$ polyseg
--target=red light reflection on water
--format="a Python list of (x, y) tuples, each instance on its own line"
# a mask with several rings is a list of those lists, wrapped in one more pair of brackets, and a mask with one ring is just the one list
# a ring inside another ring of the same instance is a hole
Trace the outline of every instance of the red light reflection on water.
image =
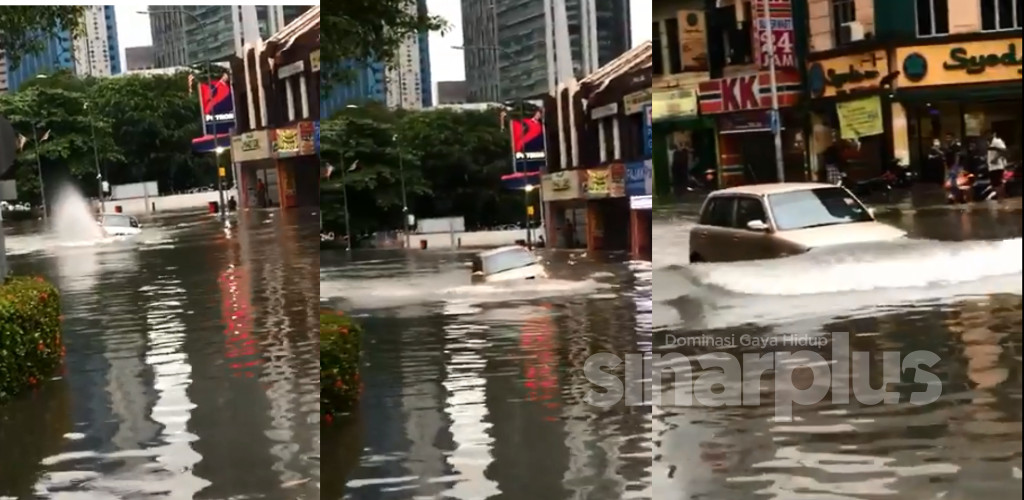
[[(545, 408), (552, 409), (559, 409), (560, 386), (558, 376), (558, 343), (555, 332), (555, 327), (549, 314), (539, 316), (527, 319), (522, 328), (522, 333), (520, 337), (520, 347), (522, 352), (530, 356), (524, 363), (524, 385), (527, 390), (527, 400), (542, 403)], [(548, 416), (546, 420), (557, 420), (557, 416)], [(544, 309), (550, 309), (550, 304), (544, 304)]]
[(248, 275), (243, 268), (231, 265), (218, 278), (222, 299), (222, 320), (224, 325), (225, 347), (225, 355), (229, 361), (229, 365), (235, 377), (253, 378), (255, 374), (254, 369), (263, 363), (258, 347), (258, 341), (252, 334), (253, 326), (252, 309)]

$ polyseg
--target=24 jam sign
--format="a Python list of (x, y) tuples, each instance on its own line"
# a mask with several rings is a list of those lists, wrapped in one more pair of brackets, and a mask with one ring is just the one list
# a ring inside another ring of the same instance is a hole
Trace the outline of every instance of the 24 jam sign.
[[(756, 34), (760, 66), (766, 70), (770, 65), (770, 57), (774, 56), (776, 68), (795, 68), (796, 64), (794, 40), (794, 27), (790, 0), (757, 0), (754, 12), (756, 18)], [(769, 15), (764, 14), (767, 7)]]

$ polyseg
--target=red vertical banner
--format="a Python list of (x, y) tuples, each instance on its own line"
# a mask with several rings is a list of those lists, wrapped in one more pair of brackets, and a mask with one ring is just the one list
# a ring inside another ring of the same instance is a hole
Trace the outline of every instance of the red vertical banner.
[[(789, 68), (796, 68), (795, 35), (791, 0), (754, 0), (754, 6), (753, 10), (756, 41), (759, 65), (763, 69), (768, 69), (770, 64), (770, 57), (774, 56), (776, 69)], [(774, 46), (774, 51), (769, 50), (770, 41)], [(768, 9), (768, 16), (765, 15), (765, 9)]]

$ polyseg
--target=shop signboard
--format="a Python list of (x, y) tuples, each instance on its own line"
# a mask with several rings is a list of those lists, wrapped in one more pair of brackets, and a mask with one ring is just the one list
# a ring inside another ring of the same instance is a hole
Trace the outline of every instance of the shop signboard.
[(652, 96), (652, 121), (660, 121), (669, 119), (688, 118), (696, 116), (698, 112), (698, 101), (696, 89), (691, 88), (681, 89), (654, 92)]
[(645, 143), (644, 145), (646, 157), (651, 157), (653, 149), (653, 121), (652, 108), (651, 104), (647, 104), (643, 110), (644, 116), (643, 120), (644, 126), (644, 133)]
[[(770, 58), (774, 57), (775, 68), (796, 68), (796, 57), (794, 27), (791, 0), (756, 0), (753, 12), (756, 17), (756, 37), (758, 49), (760, 67), (767, 70), (770, 66)], [(767, 8), (768, 15), (764, 16)]]
[(316, 127), (314, 122), (301, 122), (298, 124), (299, 134), (299, 154), (302, 156), (309, 156), (317, 154), (318, 150), (316, 143)]
[(625, 187), (626, 195), (632, 197), (651, 195), (653, 186), (653, 170), (651, 160), (645, 161), (633, 162), (626, 165), (626, 183)]
[(641, 196), (634, 196), (630, 198), (630, 208), (635, 211), (640, 210), (653, 210), (653, 199), (652, 195), (643, 195)]
[(651, 104), (652, 96), (652, 90), (648, 88), (627, 95), (623, 97), (623, 113), (626, 115), (631, 115), (639, 113), (643, 111), (643, 109)]
[(677, 20), (680, 31), (680, 40), (683, 71), (702, 71), (708, 69), (707, 40), (707, 33), (704, 12), (697, 10), (680, 10), (677, 14)]
[(271, 131), (272, 152), (278, 158), (288, 158), (298, 156), (300, 149), (300, 140), (298, 127), (289, 127), (276, 129)]
[(611, 193), (610, 189), (611, 177), (609, 168), (596, 168), (583, 171), (584, 179), (584, 193), (586, 198), (591, 199), (595, 199), (608, 198)]
[(859, 54), (840, 57), (814, 62), (808, 66), (808, 86), (812, 96), (818, 98), (849, 94), (858, 91), (879, 89), (882, 79), (889, 73), (887, 53), (884, 49), (864, 54)]
[(232, 157), (235, 162), (245, 162), (265, 160), (271, 158), (271, 150), (268, 130), (260, 130), (246, 133), (232, 137)]
[[(772, 106), (771, 77), (770, 72), (760, 72), (733, 76), (699, 83), (700, 113), (704, 115), (728, 113), (761, 109), (768, 109)], [(776, 72), (776, 85), (778, 92), (779, 106), (784, 108), (796, 105), (799, 101), (802, 94), (801, 76), (797, 70), (781, 70)]]
[(882, 114), (881, 100), (877, 95), (865, 98), (846, 102), (837, 103), (836, 107), (840, 130), (841, 139), (856, 140), (866, 137), (884, 134), (884, 122)]
[(1024, 60), (1024, 45), (1019, 34), (1015, 38), (912, 47), (901, 47), (894, 51), (900, 73), (897, 80), (899, 88), (933, 86), (974, 84), (1015, 81), (1020, 82), (1022, 78), (1022, 60)]
[(555, 172), (543, 176), (541, 182), (543, 200), (547, 202), (572, 200), (582, 198), (581, 187), (580, 170), (564, 170)]
[(616, 163), (609, 166), (609, 182), (608, 184), (609, 196), (615, 198), (621, 198), (626, 196), (626, 168), (624, 164), (620, 163)]
[(719, 134), (726, 134), (756, 132), (771, 131), (771, 119), (770, 112), (766, 110), (764, 111), (752, 111), (721, 115), (717, 118)]

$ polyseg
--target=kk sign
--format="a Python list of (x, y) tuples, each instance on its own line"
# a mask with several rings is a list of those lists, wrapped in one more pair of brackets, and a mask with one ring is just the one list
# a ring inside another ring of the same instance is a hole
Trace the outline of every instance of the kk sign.
[[(700, 94), (700, 110), (702, 114), (718, 114), (771, 108), (771, 75), (767, 72), (756, 73), (701, 82), (699, 86)], [(800, 99), (802, 86), (800, 73), (791, 70), (777, 71), (777, 87), (780, 107), (794, 106)]]
[(232, 92), (228, 74), (225, 73), (220, 79), (212, 82), (203, 82), (199, 84), (199, 94), (204, 126), (205, 135), (214, 136), (230, 133), (235, 124), (235, 114), (233, 104)]

